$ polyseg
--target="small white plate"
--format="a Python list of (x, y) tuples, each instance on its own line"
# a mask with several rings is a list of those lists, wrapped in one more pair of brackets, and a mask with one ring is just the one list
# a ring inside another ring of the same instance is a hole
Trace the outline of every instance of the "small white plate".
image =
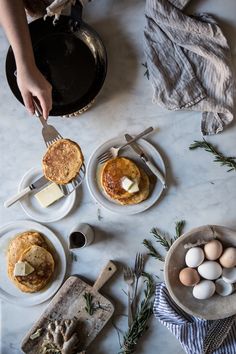
[[(163, 184), (157, 179), (154, 184), (151, 184), (152, 189), (149, 197), (144, 201), (138, 204), (134, 205), (121, 205), (110, 199), (105, 195), (101, 186), (98, 181), (97, 177), (99, 173), (99, 169), (101, 165), (98, 164), (97, 157), (101, 154), (108, 150), (111, 146), (119, 146), (125, 143), (124, 139), (121, 137), (112, 139), (106, 142), (97, 148), (91, 156), (89, 161), (87, 165), (87, 172), (86, 176), (88, 188), (92, 196), (100, 205), (109, 210), (116, 213), (130, 215), (139, 213), (151, 207), (159, 198), (163, 190)], [(156, 148), (150, 143), (143, 139), (139, 139), (138, 143), (143, 150), (147, 153), (148, 156), (165, 176), (166, 173), (165, 166), (162, 158)], [(152, 175), (149, 170), (139, 157), (132, 150), (130, 146), (122, 150), (119, 156), (123, 156), (131, 159), (136, 162), (138, 166), (142, 167), (151, 177)]]
[[(76, 191), (72, 192), (71, 194), (67, 196), (62, 198), (46, 208), (42, 208), (34, 196), (38, 191), (33, 191), (20, 201), (20, 203), (22, 208), (27, 215), (31, 218), (37, 221), (42, 222), (54, 222), (59, 220), (66, 216), (72, 209), (75, 202), (76, 196)], [(40, 177), (42, 176), (42, 170), (39, 168), (32, 168), (24, 175), (18, 187), (18, 191), (20, 191), (28, 186)]]
[[(57, 291), (63, 282), (66, 270), (66, 258), (64, 248), (55, 234), (45, 226), (37, 223), (25, 220), (22, 220), (9, 223), (0, 228), (0, 261), (1, 265), (0, 270), (0, 298), (8, 302), (18, 305), (26, 307), (34, 306), (44, 302), (53, 296)], [(17, 234), (29, 230), (34, 230), (42, 233), (49, 245), (51, 245), (52, 252), (55, 262), (55, 270), (52, 279), (46, 287), (40, 291), (35, 293), (25, 293), (20, 291), (9, 278), (7, 274), (7, 252), (10, 240), (11, 241)]]

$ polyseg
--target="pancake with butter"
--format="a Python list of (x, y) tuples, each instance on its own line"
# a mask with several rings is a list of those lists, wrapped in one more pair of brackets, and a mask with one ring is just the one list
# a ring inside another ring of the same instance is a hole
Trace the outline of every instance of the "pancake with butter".
[(128, 158), (122, 157), (118, 157), (107, 161), (104, 166), (101, 173), (101, 184), (104, 190), (109, 197), (116, 200), (122, 198), (122, 199), (129, 198), (131, 194), (129, 192), (122, 188), (122, 184), (121, 182), (124, 177), (126, 177), (133, 181), (137, 182), (139, 184), (141, 176), (140, 171), (136, 164)]
[(74, 179), (79, 173), (84, 160), (82, 152), (78, 144), (68, 139), (61, 139), (50, 145), (46, 153), (43, 158), (42, 162), (43, 170), (45, 177), (49, 180), (58, 184), (64, 184), (68, 183)]
[(14, 269), (15, 265), (19, 260), (23, 252), (30, 247), (30, 246), (35, 245), (48, 249), (48, 246), (44, 238), (41, 234), (36, 231), (31, 231), (31, 230), (19, 234), (13, 239), (11, 241), (8, 248), (7, 258), (8, 268), (8, 274), (11, 279), (15, 278), (14, 277)]
[(147, 199), (149, 195), (150, 191), (150, 184), (148, 175), (140, 168), (141, 177), (139, 185), (139, 191), (136, 193), (129, 194), (129, 197), (127, 198), (118, 198), (117, 200), (120, 204), (125, 205), (129, 205), (138, 204)]
[(54, 271), (54, 260), (50, 252), (48, 252), (45, 248), (35, 245), (33, 245), (24, 251), (21, 256), (19, 260), (21, 262), (26, 262), (31, 265), (34, 269), (34, 271), (28, 275), (22, 276), (15, 276), (14, 281), (15, 285), (21, 290), (25, 292), (29, 292), (31, 293), (36, 292), (44, 288), (49, 281)]

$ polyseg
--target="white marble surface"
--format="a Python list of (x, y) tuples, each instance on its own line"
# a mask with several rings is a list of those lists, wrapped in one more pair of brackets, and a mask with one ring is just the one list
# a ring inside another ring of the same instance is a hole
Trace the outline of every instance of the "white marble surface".
[[(149, 138), (163, 155), (167, 168), (169, 189), (159, 203), (143, 214), (132, 216), (120, 216), (101, 209), (101, 221), (97, 216), (98, 207), (91, 198), (85, 184), (80, 191), (77, 204), (72, 213), (63, 220), (49, 225), (58, 235), (61, 240), (65, 241), (71, 227), (77, 222), (87, 222), (96, 228), (96, 242), (79, 253), (78, 260), (68, 272), (78, 273), (94, 281), (101, 265), (109, 259), (115, 260), (120, 264), (132, 264), (136, 252), (144, 250), (141, 243), (154, 225), (170, 232), (174, 230), (174, 222), (184, 218), (187, 222), (186, 229), (209, 223), (221, 224), (236, 229), (235, 209), (236, 205), (236, 176), (234, 172), (227, 173), (225, 169), (212, 162), (212, 157), (203, 151), (189, 152), (188, 147), (193, 140), (201, 138), (200, 131), (200, 113), (184, 112), (170, 112), (152, 104), (152, 89), (144, 74), (145, 68), (140, 64), (145, 61), (142, 46), (144, 19), (144, 0), (97, 0), (87, 6), (85, 17), (88, 22), (96, 28), (104, 40), (108, 52), (109, 66), (107, 78), (103, 89), (93, 108), (77, 119), (68, 120), (55, 117), (50, 120), (63, 135), (79, 142), (87, 160), (95, 148), (106, 140), (125, 132), (136, 133), (150, 125), (158, 127), (157, 133)], [(31, 118), (14, 98), (7, 85), (4, 72), (5, 55), (8, 45), (1, 31), (0, 58), (0, 95), (1, 101), (0, 120), (1, 182), (0, 201), (0, 226), (10, 221), (27, 218), (18, 204), (7, 210), (3, 206), (3, 201), (14, 192), (21, 177), (29, 168), (38, 164), (45, 149), (40, 133), (40, 124), (35, 118)], [(1, 302), (1, 354), (18, 354), (22, 337), (45, 308), (46, 304), (29, 309), (22, 308)], [(205, 11), (215, 14), (221, 19), (232, 49), (235, 64), (236, 46), (235, 42), (236, 34), (236, 0), (193, 0), (188, 11)], [(181, 347), (170, 333), (153, 318), (150, 328), (140, 344), (138, 353), (156, 354), (183, 353)], [(116, 332), (110, 323), (87, 353), (114, 354), (120, 350)], [(122, 291), (123, 285), (121, 272), (105, 287), (104, 292), (116, 303), (116, 314), (125, 313), (126, 297)], [(235, 156), (236, 144), (236, 126), (235, 122), (219, 136), (210, 137), (208, 140), (218, 145), (224, 153)], [(151, 259), (147, 266), (147, 270), (161, 276), (163, 265)]]

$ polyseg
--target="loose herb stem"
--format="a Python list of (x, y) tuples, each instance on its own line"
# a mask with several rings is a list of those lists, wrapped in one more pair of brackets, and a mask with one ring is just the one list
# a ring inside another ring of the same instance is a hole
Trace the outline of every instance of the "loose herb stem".
[(155, 287), (154, 281), (150, 275), (146, 273), (143, 273), (143, 276), (145, 276), (146, 288), (144, 292), (144, 298), (142, 301), (134, 318), (134, 320), (128, 331), (125, 333), (123, 343), (121, 350), (118, 354), (131, 354), (135, 352), (138, 341), (140, 337), (144, 334), (148, 327), (147, 326), (148, 321), (151, 316), (153, 312), (152, 310), (153, 306), (153, 298)]
[(221, 164), (221, 166), (225, 166), (229, 167), (229, 168), (227, 172), (234, 171), (232, 170), (236, 171), (236, 157), (229, 157), (225, 156), (220, 152), (217, 149), (217, 148), (210, 143), (203, 139), (203, 141), (194, 141), (189, 147), (190, 150), (193, 150), (198, 148), (202, 148), (206, 151), (214, 155), (215, 156), (214, 161), (215, 162), (217, 162)]
[[(180, 220), (182, 221), (177, 221), (175, 225), (175, 235), (172, 239), (166, 235), (162, 233), (161, 233), (159, 229), (155, 228), (152, 229), (151, 232), (155, 238), (156, 242), (158, 243), (168, 252), (171, 246), (176, 239), (180, 237), (183, 231), (183, 229), (185, 225), (185, 220)], [(153, 245), (151, 241), (144, 239), (143, 244), (147, 249), (149, 251), (148, 255), (163, 262), (165, 261), (165, 259)]]
[(176, 222), (175, 231), (176, 233), (175, 240), (178, 238), (182, 235), (183, 229), (185, 225), (185, 221), (183, 220), (179, 221)]
[(154, 227), (151, 231), (152, 235), (155, 237), (156, 241), (157, 242), (161, 244), (165, 249), (167, 251), (169, 250), (171, 246), (174, 241), (171, 237), (169, 240), (167, 236), (162, 234), (159, 229), (155, 228)]
[(93, 297), (91, 293), (85, 293), (83, 296), (86, 302), (86, 306), (85, 309), (90, 316), (92, 316), (96, 310), (97, 308), (94, 306), (93, 301)]
[(154, 247), (151, 242), (152, 241), (150, 241), (146, 239), (144, 239), (143, 244), (148, 250), (149, 251), (148, 255), (161, 261), (164, 262), (165, 259), (164, 258)]

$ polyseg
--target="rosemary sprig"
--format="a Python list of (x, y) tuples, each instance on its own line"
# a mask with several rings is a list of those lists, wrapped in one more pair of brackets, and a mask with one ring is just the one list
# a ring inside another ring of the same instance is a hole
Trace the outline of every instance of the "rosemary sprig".
[(87, 291), (83, 296), (86, 302), (86, 306), (85, 309), (90, 316), (92, 316), (96, 310), (97, 309), (94, 304), (93, 301), (93, 297), (91, 293), (87, 293)]
[[(180, 220), (182, 221), (177, 221), (175, 225), (175, 236), (172, 238), (160, 232), (160, 230), (154, 227), (151, 231), (156, 240), (156, 242), (160, 243), (165, 249), (168, 252), (171, 246), (176, 239), (180, 237), (183, 231), (183, 229), (185, 225), (185, 220)], [(163, 262), (165, 261), (165, 259), (153, 245), (151, 241), (144, 239), (142, 243), (146, 247), (149, 252), (148, 255)]]
[(208, 143), (204, 138), (203, 141), (194, 141), (189, 147), (190, 151), (191, 150), (199, 148), (203, 148), (205, 151), (209, 152), (215, 156), (214, 161), (215, 162), (220, 163), (221, 166), (225, 166), (229, 167), (228, 171), (226, 172), (234, 171), (232, 170), (236, 171), (236, 157), (227, 157), (225, 156), (220, 152), (210, 143)]
[(168, 240), (167, 236), (162, 234), (159, 229), (155, 228), (154, 227), (151, 231), (152, 234), (155, 238), (157, 242), (161, 244), (165, 249), (167, 251), (169, 250), (171, 246), (174, 241), (175, 240), (171, 238), (169, 239)]
[(176, 233), (175, 240), (179, 238), (182, 234), (183, 229), (185, 225), (185, 221), (183, 220), (179, 221), (177, 221), (175, 225), (175, 231)]
[(153, 312), (152, 307), (153, 309), (153, 298), (155, 287), (154, 281), (150, 275), (144, 272), (143, 275), (146, 279), (145, 280), (146, 284), (146, 288), (144, 291), (144, 298), (141, 303), (134, 318), (134, 320), (128, 331), (125, 333), (123, 343), (121, 350), (118, 354), (130, 354), (135, 352), (138, 341), (140, 339), (147, 329), (147, 323)]
[(149, 252), (148, 255), (161, 261), (164, 262), (165, 259), (164, 258), (154, 247), (151, 242), (152, 241), (150, 241), (146, 239), (144, 239), (142, 243), (143, 243), (143, 245), (147, 248)]

